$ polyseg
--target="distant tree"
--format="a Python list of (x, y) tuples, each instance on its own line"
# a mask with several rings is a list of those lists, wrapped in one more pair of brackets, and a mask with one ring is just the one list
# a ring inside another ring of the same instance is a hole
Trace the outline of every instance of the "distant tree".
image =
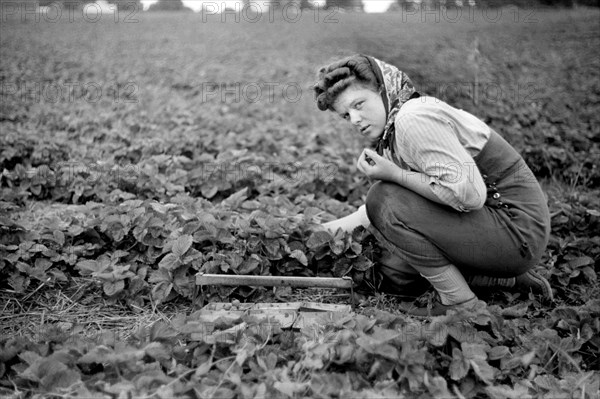
[(37, 0), (16, 0), (14, 1), (0, 0), (0, 5), (5, 4), (12, 4), (19, 5), (17, 4), (30, 5), (37, 5), (39, 1)]
[(571, 8), (575, 6), (575, 1), (573, 0), (540, 0), (540, 4), (547, 6), (552, 6), (567, 7)]
[(572, 0), (476, 0), (476, 6), (478, 7), (493, 8), (497, 7), (514, 6), (523, 8), (550, 7), (574, 7), (577, 3), (581, 3), (580, 1)]
[[(87, 4), (96, 2), (99, 0), (10, 0), (10, 2), (15, 4), (19, 3), (24, 4), (34, 4), (41, 7), (47, 7), (53, 4), (64, 5), (70, 8), (82, 8)], [(142, 10), (142, 5), (140, 0), (106, 0), (107, 3), (116, 5), (117, 9), (122, 10), (127, 10), (132, 11), (134, 8), (138, 10)], [(5, 0), (0, 0), (1, 2)]]
[(507, 6), (514, 6), (526, 8), (533, 7), (539, 7), (540, 3), (536, 0), (507, 0), (509, 1), (501, 0), (476, 0), (476, 6), (482, 8), (495, 8)]
[(81, 8), (86, 4), (94, 2), (94, 0), (38, 0), (38, 5), (41, 7), (45, 6), (49, 6), (52, 4), (65, 4), (69, 6), (67, 7), (74, 8)]
[(270, 3), (270, 7), (278, 8), (282, 8), (284, 7), (290, 3), (296, 3), (297, 7), (301, 9), (308, 9), (312, 8), (312, 3), (308, 0), (270, 0), (269, 3)]
[(361, 0), (326, 0), (325, 8), (331, 8), (335, 7), (346, 10), (351, 11), (363, 11), (364, 9), (363, 4)]
[(600, 7), (600, 0), (577, 0), (575, 1), (576, 5), (580, 5), (594, 7)]
[(149, 7), (148, 11), (193, 11), (184, 5), (181, 0), (160, 0)]
[(391, 4), (387, 11), (389, 12), (406, 11), (410, 10), (411, 11), (417, 9), (421, 6), (421, 2), (417, 2), (413, 0), (397, 0), (397, 1)]
[(141, 3), (140, 0), (106, 0), (111, 4), (115, 4), (118, 10), (127, 10), (132, 11), (133, 9), (140, 10), (143, 8)]
[[(416, 8), (420, 7), (433, 9), (437, 7), (443, 7), (441, 6), (452, 7), (465, 5), (468, 5), (468, 1), (454, 0), (422, 0), (418, 1), (412, 0), (397, 0), (397, 4), (405, 8)], [(498, 0), (503, 1), (505, 0)]]

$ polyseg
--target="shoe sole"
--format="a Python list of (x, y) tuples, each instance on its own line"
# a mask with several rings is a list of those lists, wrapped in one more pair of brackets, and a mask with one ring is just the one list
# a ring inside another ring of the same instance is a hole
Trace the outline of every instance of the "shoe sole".
[(554, 301), (552, 289), (547, 279), (541, 276), (537, 275), (537, 273), (528, 273), (529, 277), (533, 284), (529, 287), (533, 290), (534, 286), (536, 291), (542, 295), (545, 300)]

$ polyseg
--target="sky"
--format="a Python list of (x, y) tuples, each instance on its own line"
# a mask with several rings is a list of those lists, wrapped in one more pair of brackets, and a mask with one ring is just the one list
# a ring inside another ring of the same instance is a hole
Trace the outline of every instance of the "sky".
[[(374, 12), (385, 12), (389, 6), (394, 0), (363, 0), (365, 12), (373, 13)], [(195, 11), (200, 11), (202, 7), (203, 0), (182, 0), (183, 4), (188, 7)], [(235, 4), (242, 2), (238, 0), (210, 0), (211, 3), (217, 3), (219, 4), (224, 3), (226, 8), (229, 7), (235, 10)], [(152, 4), (159, 0), (141, 0), (145, 10)], [(262, 0), (255, 0), (258, 4), (262, 4)], [(324, 4), (324, 0), (320, 1)]]

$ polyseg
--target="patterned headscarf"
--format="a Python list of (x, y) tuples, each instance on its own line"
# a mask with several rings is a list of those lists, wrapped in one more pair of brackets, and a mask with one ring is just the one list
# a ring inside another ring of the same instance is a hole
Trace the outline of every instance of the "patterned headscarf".
[(394, 121), (397, 114), (403, 104), (411, 98), (420, 97), (419, 93), (415, 91), (413, 84), (407, 75), (394, 66), (377, 59), (373, 57), (364, 55), (368, 60), (378, 81), (378, 85), (384, 89), (381, 95), (386, 110), (387, 120), (382, 134), (373, 144), (375, 149), (379, 155), (383, 155), (384, 151), (393, 156), (393, 145), (395, 133)]

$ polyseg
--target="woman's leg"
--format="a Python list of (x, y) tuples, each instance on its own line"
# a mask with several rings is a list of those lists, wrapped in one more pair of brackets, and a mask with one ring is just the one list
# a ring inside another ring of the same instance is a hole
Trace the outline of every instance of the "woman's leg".
[[(431, 284), (413, 267), (404, 259), (398, 255), (387, 249), (382, 245), (381, 254), (378, 258), (375, 266), (377, 290), (390, 294), (416, 298), (424, 293)], [(516, 277), (493, 277), (485, 275), (469, 275), (465, 276), (470, 289), (479, 289), (486, 292), (491, 288), (496, 288), (528, 292), (532, 292), (549, 301), (553, 300), (552, 288), (547, 280), (533, 270), (530, 270)], [(381, 243), (387, 242), (376, 229), (371, 229)]]
[(466, 275), (486, 275), (500, 277), (513, 277), (523, 274), (535, 264), (533, 260), (520, 254), (521, 244), (495, 210), (485, 207), (479, 210), (466, 213), (458, 212), (451, 208), (428, 200), (413, 192), (393, 183), (377, 182), (368, 193), (366, 208), (375, 235), (395, 254), (401, 257), (417, 270), (421, 268), (434, 268), (454, 264)]
[[(399, 201), (403, 203), (410, 202), (410, 200), (401, 196), (391, 196), (381, 192), (377, 188), (382, 186), (380, 182), (373, 187), (367, 199), (367, 212), (372, 224), (372, 231), (379, 241), (385, 245), (392, 255), (401, 258), (430, 283), (440, 295), (441, 303), (445, 305), (451, 305), (463, 303), (473, 300), (475, 296), (457, 267), (429, 240), (421, 234), (407, 226), (401, 217), (397, 217), (391, 210), (393, 204)], [(431, 202), (411, 192), (411, 195), (416, 195), (415, 200)], [(400, 212), (401, 214), (407, 212), (407, 208)]]
[(410, 266), (406, 260), (391, 252), (383, 245), (381, 245), (381, 255), (376, 259), (375, 270), (377, 277), (376, 281), (378, 290), (390, 294), (411, 297), (417, 297), (424, 293), (429, 286), (427, 280), (422, 277), (417, 270)]

